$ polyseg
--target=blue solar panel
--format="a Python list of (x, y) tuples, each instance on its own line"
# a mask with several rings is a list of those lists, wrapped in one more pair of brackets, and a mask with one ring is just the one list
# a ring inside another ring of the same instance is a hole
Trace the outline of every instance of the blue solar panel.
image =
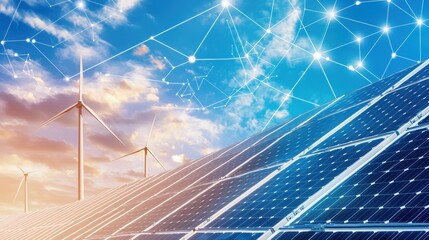
[(284, 137), (278, 142), (271, 146), (269, 150), (265, 151), (258, 155), (258, 148), (244, 154), (242, 159), (247, 159), (257, 154), (257, 156), (237, 170), (234, 174), (240, 174), (260, 168), (272, 165), (286, 162), (307, 148), (313, 143), (330, 131), (347, 118), (353, 114), (362, 107), (361, 105), (327, 116), (321, 119), (312, 119), (306, 124), (296, 129), (292, 132)]
[(208, 225), (208, 228), (264, 228), (273, 226), (291, 212), (298, 206), (352, 164), (378, 144), (381, 140), (374, 141), (360, 144), (355, 146), (351, 146), (313, 155), (299, 159), (292, 164), (250, 195), (228, 210), (223, 214)]
[[(275, 168), (270, 168), (248, 174), (242, 176), (224, 180), (201, 195), (161, 222), (156, 225), (150, 230), (157, 231), (168, 231), (177, 230), (192, 229), (196, 227), (231, 201), (246, 191), (265, 177), (275, 170)], [(163, 208), (159, 214), (155, 212), (155, 215), (165, 216), (179, 206), (173, 201), (170, 208)], [(132, 225), (138, 225), (138, 221), (136, 223)]]
[(356, 223), (362, 224), (377, 223), (425, 223), (429, 221), (429, 129), (409, 132), (352, 176), (305, 213), (294, 224), (333, 224)]
[(322, 149), (326, 147), (381, 134), (396, 130), (409, 121), (425, 108), (429, 105), (429, 81), (423, 81), (397, 90), (387, 95), (341, 129), (324, 142), (318, 146), (318, 149)]
[(222, 233), (197, 233), (193, 235), (190, 239), (191, 240), (207, 240), (211, 239), (224, 240), (228, 239), (229, 240), (239, 240), (258, 239), (262, 234), (263, 233), (258, 233), (238, 232), (226, 232)]
[(363, 240), (361, 239), (370, 240), (424, 240), (429, 238), (429, 233), (424, 231), (409, 231), (405, 232), (393, 231), (379, 231), (375, 232), (369, 231), (361, 231), (355, 232), (349, 231), (327, 232), (305, 231), (301, 232), (281, 232), (271, 239), (276, 240), (327, 240), (345, 240), (343, 239), (352, 240)]
[(429, 77), (429, 65), (427, 65), (417, 73), (414, 75), (403, 84), (407, 84), (405, 85), (411, 84), (420, 81)]
[(339, 99), (325, 110), (318, 116), (322, 116), (334, 113), (342, 109), (348, 108), (357, 104), (368, 101), (381, 94), (388, 89), (398, 82), (415, 69), (419, 65), (416, 65), (411, 67), (384, 79), (376, 82), (354, 91), (350, 93)]

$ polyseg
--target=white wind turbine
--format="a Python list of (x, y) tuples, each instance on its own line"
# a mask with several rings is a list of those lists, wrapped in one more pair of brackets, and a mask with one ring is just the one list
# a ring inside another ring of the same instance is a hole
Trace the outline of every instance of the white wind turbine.
[(148, 175), (148, 169), (147, 158), (149, 152), (153, 157), (159, 164), (164, 170), (168, 170), (165, 167), (155, 154), (150, 150), (148, 146), (151, 135), (155, 122), (156, 119), (156, 115), (155, 115), (150, 129), (148, 137), (146, 143), (146, 145), (142, 148), (135, 151), (113, 160), (114, 161), (121, 159), (134, 154), (144, 151), (144, 177), (146, 178)]
[(83, 151), (84, 147), (83, 136), (83, 114), (82, 116), (83, 109), (87, 110), (101, 125), (105, 128), (120, 142), (124, 144), (117, 135), (113, 133), (95, 112), (88, 106), (83, 102), (82, 94), (83, 86), (83, 69), (82, 56), (80, 56), (80, 70), (79, 93), (79, 98), (77, 102), (51, 118), (42, 124), (40, 127), (42, 127), (54, 121), (63, 115), (76, 107), (78, 110), (78, 200), (84, 200), (84, 158)]
[(14, 201), (16, 201), (16, 199), (21, 188), (23, 183), (25, 184), (24, 187), (24, 212), (27, 213), (28, 211), (28, 184), (27, 179), (28, 181), (28, 176), (29, 174), (37, 172), (38, 171), (25, 172), (22, 168), (18, 167), (21, 171), (23, 175), (22, 179), (20, 183), (14, 198)]

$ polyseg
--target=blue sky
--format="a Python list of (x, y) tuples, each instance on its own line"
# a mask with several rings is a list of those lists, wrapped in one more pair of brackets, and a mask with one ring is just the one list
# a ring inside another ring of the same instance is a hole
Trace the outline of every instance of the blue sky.
[[(281, 122), (426, 59), (428, 55), (428, 17), (429, 3), (423, 1), (318, 1), (284, 0), (249, 1), (240, 0), (220, 1), (154, 1), (150, 0), (70, 1), (0, 0), (0, 111), (3, 116), (0, 125), (2, 170), (0, 174), (5, 182), (11, 183), (9, 188), (2, 189), (2, 214), (10, 214), (20, 211), (19, 205), (10, 203), (20, 179), (16, 166), (31, 169), (39, 169), (46, 173), (34, 177), (35, 184), (33, 209), (69, 202), (74, 200), (76, 140), (76, 117), (74, 112), (43, 129), (35, 130), (41, 123), (76, 100), (79, 55), (83, 55), (85, 73), (84, 98), (126, 143), (126, 147), (121, 146), (96, 122), (87, 117), (85, 125), (88, 191), (92, 193), (140, 177), (142, 172), (141, 156), (132, 157), (120, 162), (108, 161), (144, 144), (153, 118), (156, 113), (157, 120), (151, 140), (152, 147), (170, 168), (241, 140), (250, 135)], [(152, 174), (160, 172), (160, 167), (153, 163), (151, 167)], [(49, 191), (54, 197), (47, 199), (39, 196)], [(57, 182), (46, 185), (65, 173), (66, 177)], [(52, 159), (62, 159), (60, 163)]]

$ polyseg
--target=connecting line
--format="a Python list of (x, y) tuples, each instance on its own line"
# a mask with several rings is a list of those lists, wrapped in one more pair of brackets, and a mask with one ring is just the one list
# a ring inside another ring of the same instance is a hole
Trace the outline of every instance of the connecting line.
[(31, 39), (34, 38), (41, 33), (59, 21), (67, 16), (74, 11), (77, 7), (76, 7), (72, 9), (66, 13), (64, 15), (53, 22), (52, 22), (48, 25), (35, 34), (31, 37), (30, 37)]
[(223, 8), (218, 15), (215, 20), (212, 24), (209, 29), (206, 33), (199, 45), (196, 49), (193, 55), (193, 56), (197, 56), (196, 55), (202, 45), (205, 41), (205, 40), (212, 30), (214, 26), (217, 22), (219, 18), (222, 14), (224, 12), (225, 8)]
[(170, 46), (154, 38), (150, 39), (148, 39), (154, 41), (167, 48), (187, 58), (188, 58), (188, 55), (185, 54)]
[[(82, 30), (72, 35), (71, 38), (63, 40), (64, 41), (59, 42), (56, 44), (51, 47), (56, 47), (64, 43), (65, 42), (66, 42), (78, 35), (86, 31), (90, 28), (94, 28), (90, 26), (90, 27), (85, 28)], [(111, 16), (109, 16), (105, 18), (100, 20), (101, 21), (97, 21), (94, 25), (97, 25), (113, 17)], [(80, 73), (78, 73), (74, 76), (76, 76)], [(85, 69), (84, 72), (86, 71)]]
[(18, 3), (17, 7), (16, 7), (11, 19), (11, 21), (10, 21), (7, 29), (3, 38), (4, 39), (6, 39), (8, 33), (10, 29), (12, 22), (13, 22), (17, 12), (19, 8), (22, 1), (23, 0), (20, 0)]
[(63, 73), (49, 58), (38, 48), (37, 47), (35, 44), (32, 44), (37, 51), (51, 64), (64, 78), (66, 77)]
[(2, 45), (3, 48), (7, 59), (10, 66), (13, 74), (14, 76), (16, 75), (12, 64), (9, 57), (9, 54), (8, 54), (6, 49), (4, 45)]
[(263, 132), (268, 126), (274, 117), (286, 101), (289, 97), (291, 94), (293, 90), (303, 78), (304, 77), (306, 73), (312, 65), (314, 61), (314, 59), (308, 66), (306, 69), (301, 75), (297, 82), (296, 82), (294, 86), (289, 93), (285, 96), (280, 104), (273, 114), (272, 114), (270, 118), (262, 129)]
[(44, 0), (48, 3), (49, 7), (53, 7), (64, 4), (65, 3), (70, 3), (70, 0), (64, 0), (64, 1), (53, 4), (50, 4), (48, 0)]
[(326, 73), (323, 66), (320, 62), (321, 61), (318, 61), (319, 65), (320, 66), (325, 78), (327, 82), (334, 97), (335, 98), (337, 98), (336, 93), (335, 95), (334, 89), (333, 89), (330, 81), (326, 74)]

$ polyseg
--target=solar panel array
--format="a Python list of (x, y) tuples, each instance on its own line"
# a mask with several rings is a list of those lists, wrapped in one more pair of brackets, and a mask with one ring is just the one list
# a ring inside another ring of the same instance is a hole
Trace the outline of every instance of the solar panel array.
[(214, 153), (162, 174), (132, 182), (104, 192), (83, 201), (0, 220), (0, 239), (316, 239), (429, 239), (429, 62), (427, 61), (360, 89), (301, 115), (295, 118)]

